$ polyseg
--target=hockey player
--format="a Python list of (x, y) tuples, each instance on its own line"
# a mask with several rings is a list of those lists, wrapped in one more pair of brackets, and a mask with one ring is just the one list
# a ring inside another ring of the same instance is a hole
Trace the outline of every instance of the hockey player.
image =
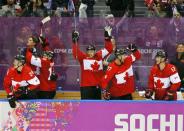
[(104, 91), (103, 90), (103, 95), (105, 99), (118, 100), (132, 100), (132, 96), (131, 94), (135, 91), (134, 78), (132, 66), (133, 62), (141, 58), (141, 54), (140, 52), (134, 44), (131, 44), (126, 48), (132, 52), (132, 54), (131, 55), (127, 55), (127, 51), (124, 49), (116, 49), (115, 53), (116, 59), (110, 64), (109, 65), (105, 75), (102, 79), (101, 84), (103, 86), (101, 86)]
[(30, 64), (40, 68), (40, 75), (38, 77), (40, 81), (39, 91), (38, 93), (38, 97), (41, 99), (53, 99), (56, 93), (56, 87), (57, 73), (56, 75), (53, 68), (54, 64), (53, 60), (54, 54), (54, 52), (47, 50), (43, 52), (43, 56), (41, 57), (35, 57), (31, 52), (27, 53), (26, 61), (30, 63)]
[(158, 51), (155, 58), (156, 64), (151, 68), (148, 85), (148, 89), (146, 90), (145, 97), (149, 99), (152, 97), (153, 93), (155, 93), (155, 100), (176, 100), (177, 98), (176, 92), (179, 88), (180, 87), (180, 83), (181, 81), (177, 71), (174, 65), (167, 63), (167, 55), (165, 51)]
[(73, 44), (73, 48), (72, 46), (74, 58), (78, 60), (80, 64), (81, 68), (81, 81), (80, 85), (81, 99), (101, 99), (101, 89), (99, 88), (98, 87), (101, 79), (104, 74), (103, 70), (103, 66), (102, 61), (105, 56), (112, 52), (113, 46), (112, 48), (111, 37), (111, 29), (110, 27), (106, 27), (105, 30), (105, 48), (100, 50), (97, 53), (94, 45), (89, 45), (86, 49), (86, 53), (82, 52), (79, 48), (78, 43), (79, 37), (79, 33), (76, 31), (73, 32), (72, 36)]
[[(38, 43), (40, 43), (44, 49), (45, 50), (49, 50), (48, 45), (47, 47), (48, 43), (47, 40), (43, 37), (42, 36), (34, 35), (32, 37), (31, 35), (28, 39), (27, 46), (27, 48), (22, 48), (22, 50), (21, 54), (26, 56), (26, 59), (27, 59), (28, 56), (27, 56), (30, 52), (31, 53), (35, 56), (39, 56), (39, 54), (36, 47), (37, 47)], [(38, 75), (40, 74), (40, 70), (39, 67), (37, 67), (33, 65), (27, 61), (26, 62), (26, 64), (29, 65), (35, 74)]]
[(16, 104), (15, 103), (16, 99), (33, 99), (37, 98), (37, 88), (40, 83), (39, 79), (37, 78), (33, 72), (30, 67), (25, 64), (25, 57), (22, 55), (16, 55), (13, 63), (13, 67), (12, 67), (8, 69), (7, 73), (4, 78), (4, 82), (3, 84), (4, 88), (8, 95), (7, 97), (9, 101), (11, 107), (14, 108), (15, 108)]

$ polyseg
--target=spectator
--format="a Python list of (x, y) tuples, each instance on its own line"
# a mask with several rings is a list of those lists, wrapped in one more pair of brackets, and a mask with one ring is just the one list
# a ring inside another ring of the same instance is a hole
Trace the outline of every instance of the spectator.
[(181, 81), (181, 90), (184, 91), (184, 69), (183, 71), (184, 67), (184, 44), (182, 43), (178, 43), (176, 47), (176, 55), (175, 60), (174, 58), (171, 62), (171, 64), (175, 65), (178, 71)]
[(0, 10), (0, 16), (20, 16), (20, 15), (22, 11), (21, 7), (17, 4), (16, 4), (15, 0), (7, 0), (7, 4), (1, 7), (3, 8)]
[(0, 6), (1, 8), (4, 4), (4, 0), (0, 0)]
[(184, 9), (182, 4), (183, 2), (183, 0), (175, 0), (171, 1), (169, 5), (168, 5), (166, 9), (167, 13), (167, 16), (170, 17), (174, 17), (174, 16), (176, 12), (180, 14), (182, 16), (184, 16)]
[(178, 10), (182, 17), (184, 16), (184, 1), (182, 0), (177, 0), (177, 2), (179, 6)]
[(148, 12), (146, 14), (147, 17), (166, 17), (167, 14), (164, 10), (163, 11), (161, 6), (160, 3), (153, 3), (153, 6), (151, 7), (149, 7)]
[(126, 13), (118, 22), (117, 19), (116, 20), (113, 14), (108, 14), (105, 18), (105, 26), (110, 26), (112, 29), (112, 35), (117, 41), (118, 38), (118, 34), (119, 36), (120, 32), (121, 34), (124, 29), (125, 31), (128, 26), (127, 24), (128, 24), (127, 18), (126, 20), (128, 14)]
[(116, 17), (123, 17), (124, 15), (127, 11), (129, 12), (129, 16), (134, 16), (134, 0), (106, 0), (106, 5), (109, 6), (110, 6), (111, 13)]
[(94, 11), (93, 7), (95, 4), (95, 0), (82, 0), (82, 3), (87, 5), (86, 14), (87, 12), (87, 17), (93, 17)]
[[(152, 65), (154, 61), (153, 61), (157, 52), (164, 49), (164, 50), (168, 51), (168, 46), (165, 44), (168, 44), (165, 40), (164, 38), (163, 31), (162, 31), (157, 27), (159, 26), (153, 26), (155, 25), (150, 26), (146, 32), (145, 38), (143, 43), (140, 43), (136, 42), (142, 50), (144, 52), (143, 59), (147, 60), (143, 62), (147, 62), (146, 63), (142, 63), (142, 64), (147, 65)], [(170, 53), (169, 55), (171, 55)]]
[(20, 30), (20, 32), (16, 38), (16, 46), (20, 47), (24, 47), (26, 42), (27, 42), (28, 38), (30, 37), (32, 33), (31, 29), (27, 26), (23, 26)]
[(27, 3), (26, 6), (25, 10), (23, 14), (23, 16), (30, 16), (43, 17), (47, 16), (47, 9), (43, 4), (43, 0), (32, 0), (32, 1)]
[(93, 17), (94, 13), (93, 7), (95, 3), (95, 0), (82, 0), (82, 1), (79, 8), (79, 20), (80, 22), (85, 24), (89, 23), (90, 28), (92, 29), (91, 25), (93, 25), (93, 22), (91, 18), (90, 21), (86, 21), (88, 20), (85, 18), (89, 17)]
[(56, 1), (52, 0), (51, 7), (52, 10), (56, 10), (55, 11), (54, 15), (61, 17), (62, 16), (63, 17), (67, 17), (72, 16), (73, 13), (75, 9), (73, 1), (69, 0), (54, 0)]
[(170, 35), (169, 33), (171, 40), (178, 41), (182, 41), (184, 40), (183, 36), (184, 32), (184, 28), (183, 27), (184, 23), (183, 19), (180, 14), (176, 9), (174, 12), (174, 15), (170, 22), (170, 29), (169, 27), (170, 31)]
[(51, 7), (52, 10), (56, 10), (58, 8), (63, 8), (63, 10), (67, 10), (68, 0), (52, 0)]

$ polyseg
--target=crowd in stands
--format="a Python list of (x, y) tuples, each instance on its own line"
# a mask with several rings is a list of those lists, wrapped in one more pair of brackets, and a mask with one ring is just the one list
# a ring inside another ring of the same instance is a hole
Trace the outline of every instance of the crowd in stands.
[[(73, 16), (74, 12), (80, 17), (92, 17), (94, 14), (94, 6), (97, 2), (99, 0), (0, 0), (0, 16), (22, 16), (27, 17), (34, 16), (43, 17), (48, 15), (55, 16), (62, 16), (64, 17)], [(148, 17), (162, 17), (160, 18), (167, 17), (180, 16), (184, 16), (184, 0), (145, 0), (143, 1), (148, 10), (145, 10), (145, 16)], [(122, 17), (125, 15), (129, 15), (127, 16), (132, 17), (136, 16), (135, 11), (135, 1), (133, 0), (104, 0), (104, 4), (106, 4), (106, 6), (110, 8), (111, 13), (116, 17)]]

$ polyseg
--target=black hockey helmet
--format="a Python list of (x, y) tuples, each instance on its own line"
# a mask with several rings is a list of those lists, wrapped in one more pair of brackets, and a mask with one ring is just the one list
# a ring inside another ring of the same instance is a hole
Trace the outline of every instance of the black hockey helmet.
[(34, 43), (38, 44), (40, 42), (39, 37), (39, 35), (38, 34), (34, 34), (30, 37), (32, 38)]
[(18, 54), (13, 58), (23, 63), (24, 64), (26, 60), (25, 56), (20, 54)]
[(167, 53), (165, 51), (161, 50), (159, 51), (158, 51), (155, 57), (158, 57), (167, 58)]
[(54, 56), (54, 52), (52, 51), (45, 51), (44, 50), (43, 55), (51, 58), (51, 60)]
[(94, 45), (88, 45), (86, 49), (87, 51), (92, 50), (94, 50), (95, 52), (96, 48)]
[(116, 57), (120, 56), (118, 55), (123, 55), (127, 54), (127, 51), (124, 49), (116, 49), (114, 54), (115, 54)]

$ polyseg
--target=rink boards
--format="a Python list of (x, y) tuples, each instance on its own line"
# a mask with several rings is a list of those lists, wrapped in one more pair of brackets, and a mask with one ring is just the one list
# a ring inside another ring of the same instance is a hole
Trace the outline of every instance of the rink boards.
[(141, 101), (103, 101), (105, 100), (97, 101), (91, 101), (69, 100), (47, 100), (21, 101), (17, 102), (17, 106), (15, 109), (11, 109), (7, 101), (2, 99), (0, 102), (0, 131), (11, 130), (24, 131), (28, 130), (29, 131), (78, 131), (148, 131), (184, 131), (184, 101), (167, 102), (159, 101), (151, 101), (147, 100)]

